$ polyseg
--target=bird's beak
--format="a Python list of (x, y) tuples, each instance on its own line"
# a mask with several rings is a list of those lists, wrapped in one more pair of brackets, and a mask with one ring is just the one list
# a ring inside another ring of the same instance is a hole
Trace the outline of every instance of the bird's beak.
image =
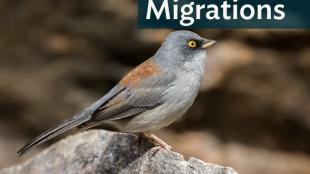
[(206, 40), (208, 39), (204, 40), (202, 47), (204, 49), (205, 49), (211, 46), (217, 42), (214, 40)]

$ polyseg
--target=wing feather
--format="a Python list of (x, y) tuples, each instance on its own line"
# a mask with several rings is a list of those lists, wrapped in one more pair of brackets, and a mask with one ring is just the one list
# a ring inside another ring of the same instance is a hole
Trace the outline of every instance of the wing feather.
[(106, 122), (118, 120), (129, 117), (137, 115), (149, 110), (153, 109), (164, 103), (163, 96), (165, 95), (165, 91), (167, 87), (172, 84), (175, 78), (176, 77), (172, 74), (168, 72), (146, 79), (137, 86), (133, 87), (125, 87), (122, 91), (105, 103), (99, 107), (93, 114), (91, 119), (87, 122), (78, 127), (83, 129), (92, 127), (102, 123), (102, 122)]

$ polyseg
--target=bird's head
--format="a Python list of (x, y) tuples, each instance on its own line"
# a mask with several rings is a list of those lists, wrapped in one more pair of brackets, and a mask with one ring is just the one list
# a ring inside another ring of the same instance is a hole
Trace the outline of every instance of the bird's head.
[(192, 62), (197, 60), (195, 59), (205, 59), (207, 55), (206, 54), (206, 49), (208, 48), (215, 43), (215, 41), (204, 38), (193, 32), (184, 30), (178, 30), (180, 31), (175, 31), (169, 34), (166, 38), (161, 47), (156, 54), (155, 57), (160, 57), (158, 58), (162, 60), (161, 61), (174, 63), (179, 65), (188, 62)]

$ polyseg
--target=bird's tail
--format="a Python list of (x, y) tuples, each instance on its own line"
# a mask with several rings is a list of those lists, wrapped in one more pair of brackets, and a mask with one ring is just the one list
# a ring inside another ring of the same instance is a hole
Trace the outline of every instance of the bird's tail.
[(23, 147), (17, 152), (19, 156), (20, 156), (27, 152), (36, 146), (41, 144), (63, 133), (70, 129), (71, 129), (89, 120), (91, 118), (86, 116), (82, 117), (77, 117), (75, 116), (71, 118), (51, 128), (35, 138)]

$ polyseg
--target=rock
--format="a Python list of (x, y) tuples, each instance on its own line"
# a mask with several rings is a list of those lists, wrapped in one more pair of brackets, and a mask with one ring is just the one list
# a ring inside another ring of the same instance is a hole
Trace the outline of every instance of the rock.
[(51, 174), (57, 174), (64, 173), (68, 174), (83, 173), (100, 173), (104, 174), (121, 173), (176, 173), (180, 174), (184, 173), (223, 174), (238, 174), (232, 168), (219, 166), (218, 165), (205, 163), (198, 159), (192, 157), (187, 161), (184, 160), (182, 155), (156, 147), (151, 143), (143, 138), (140, 142), (135, 140), (135, 136), (130, 134), (120, 133), (115, 133), (102, 130), (91, 130), (67, 138), (52, 146), (33, 158), (21, 164), (0, 170), (0, 174), (36, 174), (40, 173)]

